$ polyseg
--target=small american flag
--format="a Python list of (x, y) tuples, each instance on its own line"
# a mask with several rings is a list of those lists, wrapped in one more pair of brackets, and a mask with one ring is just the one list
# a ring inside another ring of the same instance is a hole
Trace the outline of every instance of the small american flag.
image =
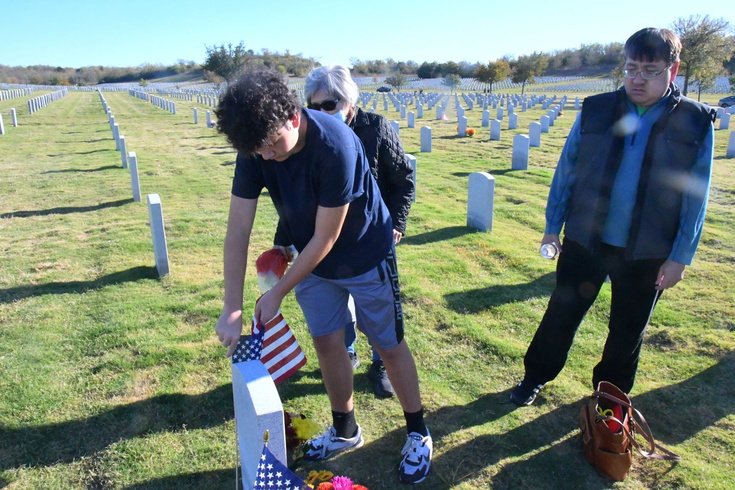
[(256, 490), (264, 489), (283, 490), (310, 490), (306, 483), (302, 480), (277, 459), (265, 445), (260, 458), (255, 481), (253, 487)]
[(276, 384), (280, 384), (306, 364), (306, 359), (292, 331), (279, 311), (274, 318), (259, 327), (253, 318), (252, 334), (242, 336), (232, 357), (233, 363), (260, 359)]

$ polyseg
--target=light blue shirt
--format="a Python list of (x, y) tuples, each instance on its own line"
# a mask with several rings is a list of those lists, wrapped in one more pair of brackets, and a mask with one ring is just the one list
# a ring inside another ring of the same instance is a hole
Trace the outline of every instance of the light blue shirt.
[[(635, 104), (627, 101), (626, 126), (631, 129), (626, 136), (622, 160), (613, 185), (609, 212), (602, 232), (602, 241), (614, 246), (622, 247), (626, 245), (637, 195), (638, 183), (645, 150), (652, 127), (663, 111), (668, 97), (665, 97), (639, 116)], [(710, 184), (714, 137), (713, 125), (712, 124), (700, 148), (690, 176), (702, 185), (698, 186), (689, 186), (682, 196), (680, 226), (668, 259), (686, 265), (691, 264), (701, 236)], [(569, 203), (576, 178), (575, 169), (581, 133), (580, 112), (572, 128), (561, 154), (552, 182), (547, 203), (545, 233), (559, 235), (568, 215)]]

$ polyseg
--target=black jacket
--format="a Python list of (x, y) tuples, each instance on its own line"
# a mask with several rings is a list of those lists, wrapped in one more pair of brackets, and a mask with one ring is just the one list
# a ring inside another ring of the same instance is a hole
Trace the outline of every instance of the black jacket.
[(393, 221), (393, 228), (401, 233), (405, 233), (407, 219), (415, 189), (412, 178), (413, 170), (406, 157), (399, 137), (384, 116), (364, 111), (357, 107), (355, 115), (349, 125), (354, 131), (362, 142), (365, 149), (365, 154), (372, 173), (378, 184), (381, 194)]

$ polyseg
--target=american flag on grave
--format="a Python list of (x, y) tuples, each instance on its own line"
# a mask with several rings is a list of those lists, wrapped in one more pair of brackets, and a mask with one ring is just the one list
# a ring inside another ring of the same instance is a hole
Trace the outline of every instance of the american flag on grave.
[(262, 349), (258, 357), (271, 375), (274, 383), (279, 384), (292, 375), (306, 363), (306, 359), (293, 333), (279, 310), (277, 315), (263, 325), (258, 325), (254, 318), (252, 325), (252, 335), (242, 336), (236, 349), (236, 353), (241, 350), (241, 344), (252, 345), (247, 352), (245, 346), (237, 360), (234, 353), (232, 363), (252, 360), (252, 347), (260, 344)]
[(290, 470), (275, 457), (265, 445), (264, 446), (257, 469), (256, 478), (253, 487), (254, 490), (266, 489), (283, 490), (310, 490), (306, 483)]

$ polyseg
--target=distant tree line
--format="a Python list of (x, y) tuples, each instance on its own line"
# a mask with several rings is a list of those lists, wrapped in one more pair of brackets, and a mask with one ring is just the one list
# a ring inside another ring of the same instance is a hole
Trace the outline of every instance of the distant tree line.
[[(582, 44), (579, 48), (559, 50), (550, 53), (536, 52), (515, 58), (506, 56), (488, 63), (461, 61), (435, 62), (396, 61), (390, 58), (383, 60), (370, 60), (350, 59), (354, 76), (388, 75), (384, 82), (398, 89), (407, 84), (407, 75), (414, 75), (420, 78), (442, 78), (445, 85), (454, 90), (463, 78), (473, 78), (485, 85), (487, 91), (491, 91), (495, 83), (511, 78), (513, 82), (522, 84), (522, 91), (538, 77), (545, 75), (608, 75), (618, 87), (622, 82), (623, 43), (593, 44)], [(75, 69), (45, 66), (11, 67), (0, 65), (0, 83), (58, 85), (92, 85), (100, 83), (131, 82), (139, 81), (143, 85), (146, 81), (183, 73), (198, 72), (212, 82), (230, 82), (247, 66), (268, 66), (290, 76), (301, 77), (321, 64), (314, 59), (298, 54), (272, 52), (266, 49), (257, 52), (247, 48), (242, 41), (238, 45), (225, 44), (206, 47), (206, 58), (203, 64), (181, 60), (175, 65), (167, 66), (146, 64), (136, 68), (122, 68), (94, 66)], [(696, 15), (677, 19), (671, 28), (681, 37), (683, 46), (679, 74), (685, 78), (682, 90), (685, 95), (691, 82), (697, 81), (700, 91), (714, 84), (719, 75), (730, 76), (730, 83), (735, 85), (735, 38), (732, 27), (726, 20)]]
[(0, 65), (0, 83), (46, 85), (92, 85), (108, 83), (134, 82), (144, 79), (150, 80), (200, 70), (199, 64), (193, 61), (179, 60), (177, 64), (168, 66), (160, 64), (145, 64), (138, 67), (117, 67), (91, 66), (79, 68), (69, 68), (38, 65), (23, 67), (18, 66), (14, 67)]

